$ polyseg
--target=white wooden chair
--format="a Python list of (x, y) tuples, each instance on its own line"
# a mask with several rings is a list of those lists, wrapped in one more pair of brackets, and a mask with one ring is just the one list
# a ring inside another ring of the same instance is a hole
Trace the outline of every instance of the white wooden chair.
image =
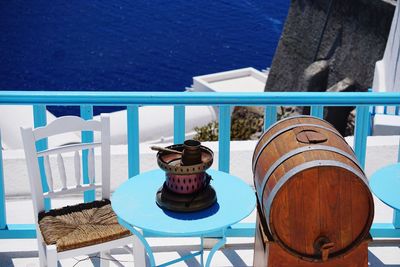
[[(110, 198), (110, 128), (109, 117), (102, 115), (100, 122), (92, 120), (86, 121), (79, 117), (71, 116), (60, 117), (46, 126), (34, 129), (30, 128), (21, 128), (22, 136), (31, 188), (37, 235), (40, 266), (56, 266), (59, 259), (100, 252), (100, 263), (102, 267), (109, 266), (110, 259), (114, 260), (108, 251), (112, 248), (123, 247), (135, 254), (135, 266), (144, 266), (145, 262), (144, 250), (137, 238), (133, 237), (127, 230), (118, 224), (109, 204), (103, 201), (97, 201), (77, 206), (71, 206), (45, 212), (44, 199), (63, 196), (69, 193), (77, 193), (97, 189), (101, 190), (101, 196), (102, 200)], [(77, 143), (48, 149), (38, 152), (35, 145), (36, 141), (59, 134), (70, 132), (80, 132), (83, 131), (98, 131), (101, 135), (101, 142), (83, 143)], [(74, 175), (73, 186), (69, 186), (71, 182), (67, 175), (63, 157), (66, 153), (73, 155)], [(95, 161), (94, 150), (97, 146), (101, 151), (101, 183), (95, 182)], [(88, 237), (81, 235), (93, 228), (91, 224), (95, 219), (87, 219), (92, 208), (98, 209), (91, 214), (102, 212), (103, 216), (97, 221), (99, 230), (92, 231)], [(88, 150), (87, 155), (89, 184), (82, 183), (81, 153)], [(48, 192), (43, 192), (39, 163), (39, 158), (43, 158), (47, 184), (49, 188)], [(58, 166), (58, 176), (61, 181), (61, 188), (55, 188), (52, 168), (50, 162)], [(51, 235), (57, 236), (58, 226), (67, 219), (71, 220), (72, 215), (72, 225), (61, 226), (60, 240), (52, 240)], [(79, 221), (82, 219), (88, 222), (87, 228), (81, 229), (86, 224)], [(135, 247), (134, 251), (126, 245), (133, 243)], [(75, 245), (74, 240), (78, 235), (79, 242)], [(109, 229), (114, 232), (107, 237)], [(93, 245), (93, 240), (88, 243), (89, 238), (96, 240)], [(83, 209), (85, 213), (79, 214)], [(109, 220), (106, 223), (103, 219)], [(111, 218), (103, 218), (107, 216)]]

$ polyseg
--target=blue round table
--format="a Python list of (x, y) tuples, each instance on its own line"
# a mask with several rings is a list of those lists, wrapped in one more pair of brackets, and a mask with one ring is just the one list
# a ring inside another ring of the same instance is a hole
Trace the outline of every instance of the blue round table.
[(398, 211), (400, 210), (400, 164), (393, 164), (378, 170), (371, 177), (369, 183), (371, 189), (374, 194), (383, 202), (394, 209)]
[[(112, 207), (118, 217), (119, 222), (137, 236), (143, 244), (149, 257), (151, 266), (156, 266), (153, 253), (150, 247), (142, 233), (147, 232), (160, 236), (175, 237), (201, 236), (201, 251), (190, 256), (201, 255), (201, 264), (203, 267), (203, 236), (217, 232), (221, 233), (222, 238), (211, 250), (205, 266), (209, 267), (214, 253), (225, 244), (226, 240), (225, 232), (227, 228), (245, 218), (252, 212), (255, 207), (255, 196), (253, 190), (241, 179), (226, 173), (214, 170), (209, 170), (206, 172), (212, 176), (211, 184), (215, 189), (217, 196), (217, 203), (203, 211), (185, 213), (168, 211), (160, 208), (155, 201), (157, 191), (162, 185), (165, 180), (165, 173), (160, 170), (155, 170), (137, 175), (122, 184), (113, 194), (111, 199)], [(174, 260), (161, 266), (165, 266), (176, 262), (180, 260)]]

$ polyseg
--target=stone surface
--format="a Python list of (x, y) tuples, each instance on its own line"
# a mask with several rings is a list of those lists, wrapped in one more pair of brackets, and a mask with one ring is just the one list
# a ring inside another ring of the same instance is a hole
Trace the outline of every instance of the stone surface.
[(304, 88), (305, 91), (312, 92), (321, 92), (326, 91), (329, 72), (329, 62), (325, 60), (322, 60), (314, 62), (307, 67), (304, 72), (302, 85), (301, 88)]
[[(267, 91), (306, 91), (302, 86), (303, 71), (312, 63), (317, 60), (328, 60), (330, 68), (328, 82), (328, 88), (346, 77), (348, 77), (357, 82), (365, 90), (372, 85), (375, 62), (382, 58), (394, 11), (394, 1), (372, 0), (333, 0), (330, 14), (328, 18), (325, 32), (321, 34), (328, 14), (329, 0), (292, 0), (291, 5), (285, 25), (271, 68), (265, 89)], [(321, 35), (323, 36), (318, 50), (318, 46)]]
[[(346, 136), (352, 133), (352, 130), (349, 130), (349, 124), (348, 119), (350, 114), (354, 107), (325, 107), (325, 114), (324, 118), (329, 122), (334, 125), (337, 130), (344, 136)], [(352, 92), (361, 90), (360, 86), (353, 80), (347, 77), (341, 81), (340, 81), (328, 89), (327, 92)]]
[[(322, 92), (326, 90), (327, 86), (329, 71), (329, 62), (325, 60), (322, 60), (311, 63), (304, 71), (302, 82), (300, 88), (305, 91), (312, 92)], [(310, 114), (310, 107), (296, 107), (295, 109), (301, 114)]]

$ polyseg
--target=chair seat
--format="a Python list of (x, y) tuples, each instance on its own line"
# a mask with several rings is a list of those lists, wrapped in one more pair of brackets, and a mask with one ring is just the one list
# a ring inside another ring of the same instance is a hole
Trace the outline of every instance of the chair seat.
[(55, 244), (58, 252), (79, 248), (91, 245), (98, 244), (128, 236), (131, 234), (130, 231), (118, 224), (117, 217), (113, 211), (109, 200), (97, 201), (70, 206), (39, 213), (39, 226), (45, 242), (48, 245)]

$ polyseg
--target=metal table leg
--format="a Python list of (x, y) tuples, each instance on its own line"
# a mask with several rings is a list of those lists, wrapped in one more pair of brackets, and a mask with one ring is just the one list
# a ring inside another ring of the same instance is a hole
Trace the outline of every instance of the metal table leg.
[(216, 243), (212, 249), (211, 250), (207, 258), (206, 264), (205, 267), (210, 267), (211, 262), (214, 255), (216, 251), (218, 251), (226, 242), (226, 234), (225, 236), (226, 229), (223, 229), (222, 232), (222, 237), (220, 241)]
[(129, 230), (131, 231), (131, 233), (135, 235), (140, 240), (144, 247), (149, 258), (149, 262), (151, 267), (156, 267), (155, 260), (152, 250), (150, 246), (144, 237), (142, 233), (123, 220), (118, 218), (118, 222), (123, 226)]
[(205, 237), (201, 236), (201, 242), (200, 247), (201, 251), (200, 249), (201, 252), (200, 259), (200, 266), (204, 267), (204, 238)]

